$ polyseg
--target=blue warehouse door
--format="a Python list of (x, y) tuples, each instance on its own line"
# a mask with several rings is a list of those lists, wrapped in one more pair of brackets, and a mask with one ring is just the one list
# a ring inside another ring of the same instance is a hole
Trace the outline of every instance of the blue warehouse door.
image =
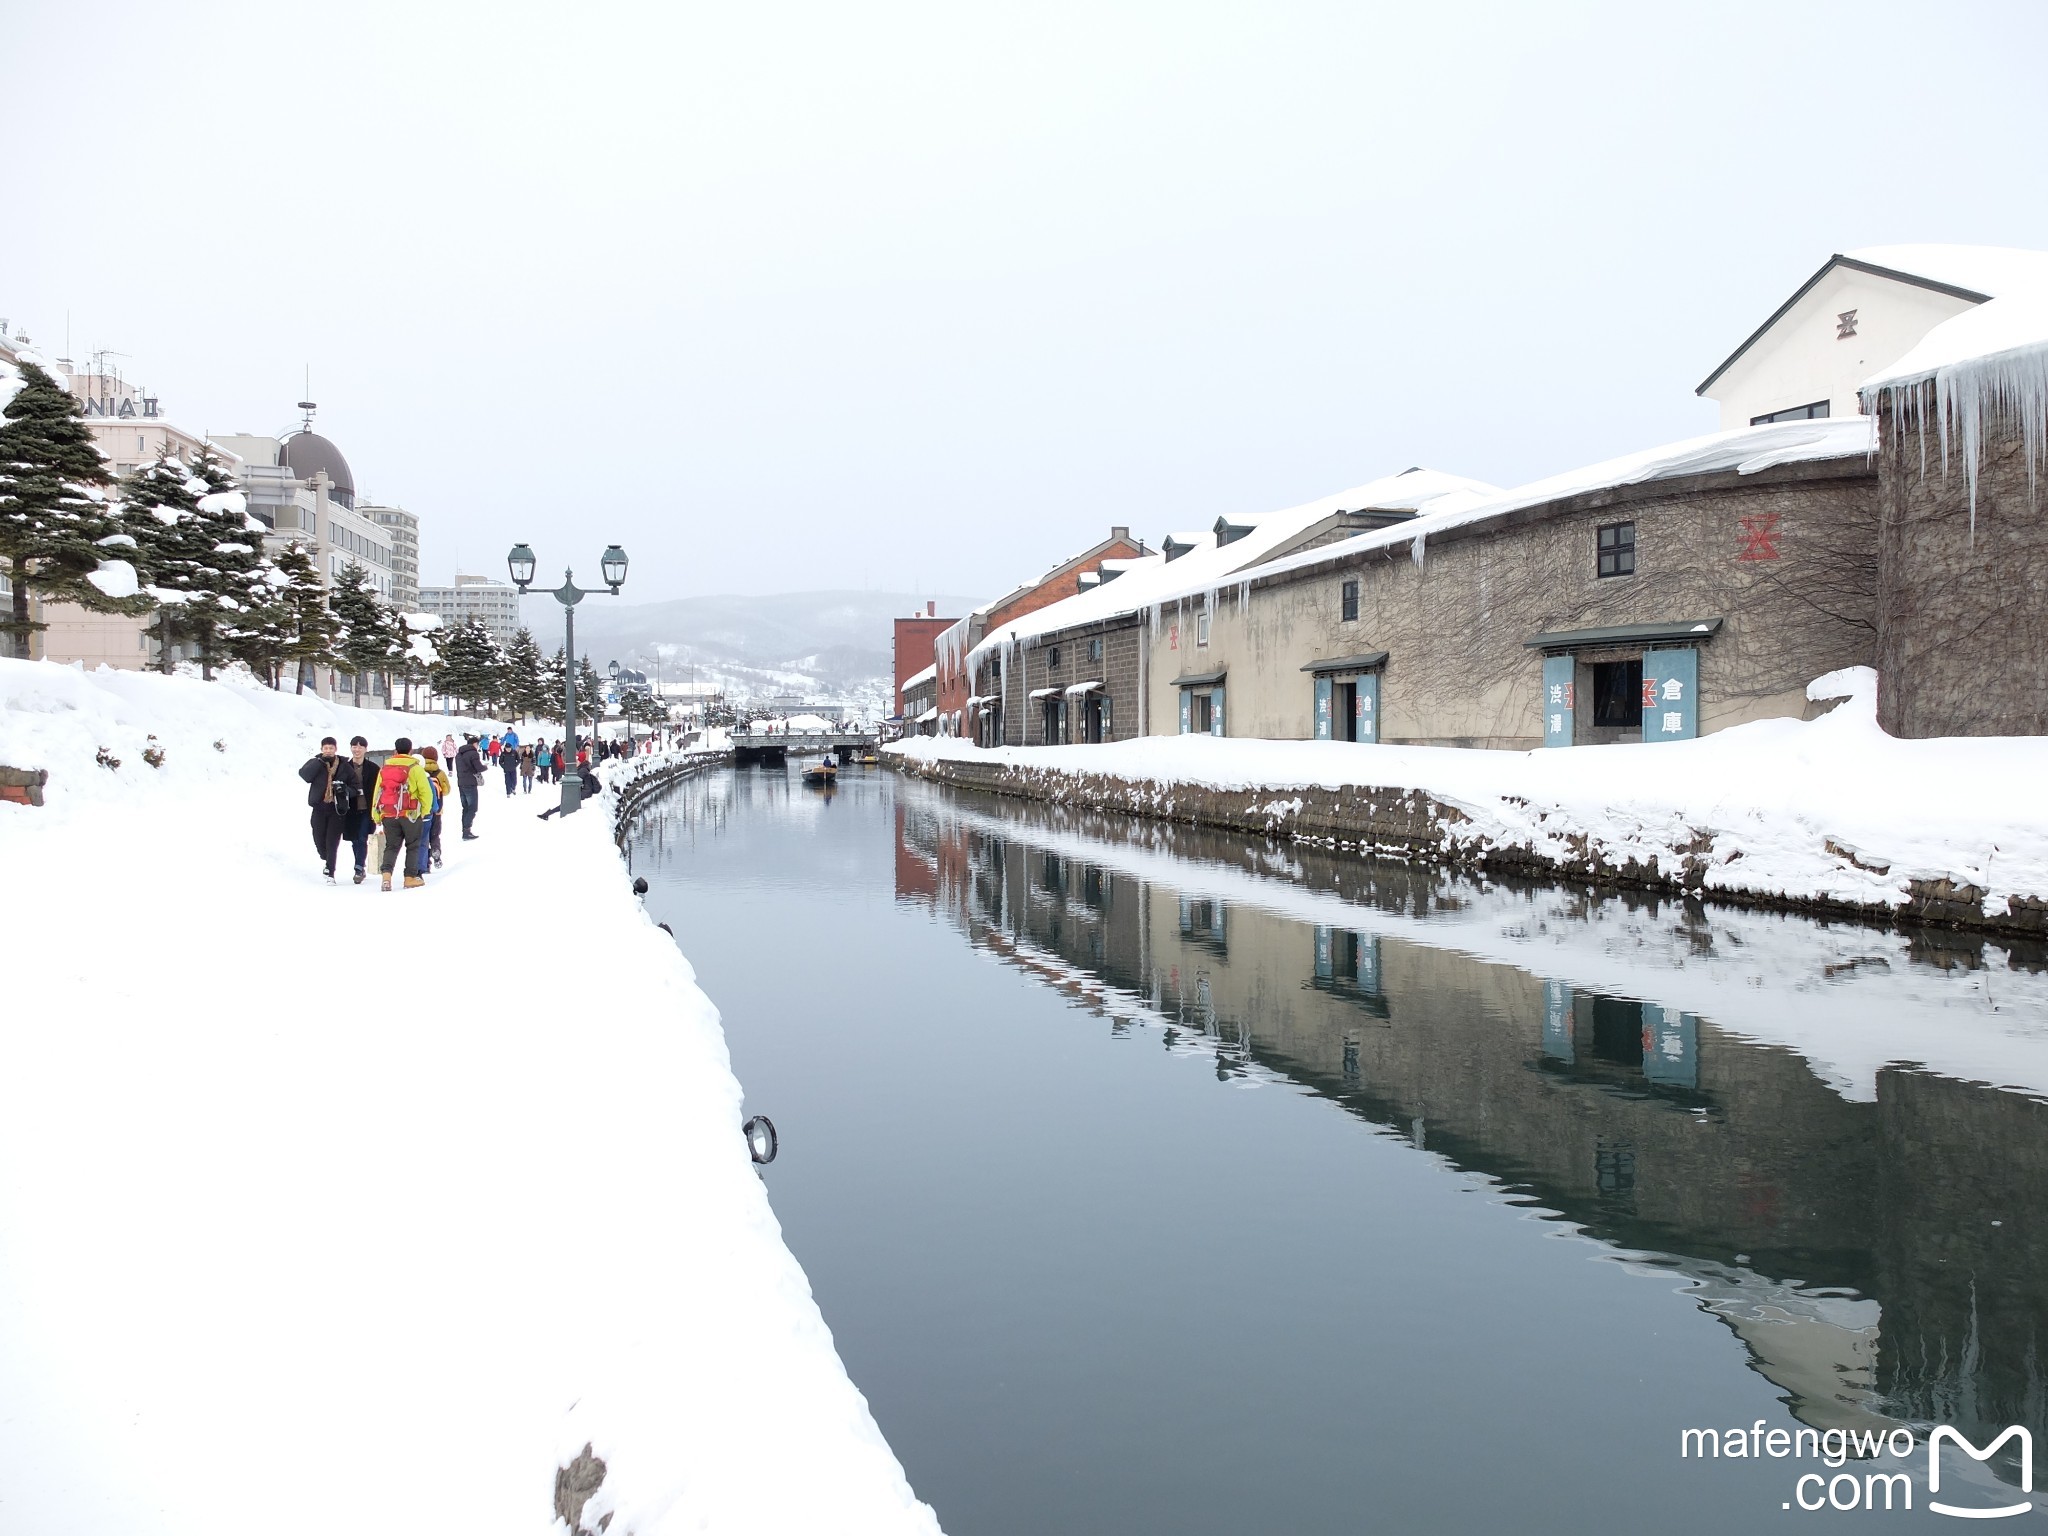
[(1327, 675), (1317, 675), (1314, 679), (1314, 740), (1328, 740), (1332, 738), (1332, 678)]
[(1574, 740), (1574, 660), (1570, 655), (1545, 657), (1543, 668), (1544, 747), (1569, 747)]
[(1695, 739), (1698, 733), (1697, 685), (1698, 669), (1698, 650), (1687, 648), (1646, 650), (1643, 657), (1642, 739), (1647, 742)]
[(1376, 743), (1378, 739), (1379, 690), (1380, 678), (1378, 673), (1361, 674), (1356, 680), (1355, 705), (1355, 740), (1364, 743)]

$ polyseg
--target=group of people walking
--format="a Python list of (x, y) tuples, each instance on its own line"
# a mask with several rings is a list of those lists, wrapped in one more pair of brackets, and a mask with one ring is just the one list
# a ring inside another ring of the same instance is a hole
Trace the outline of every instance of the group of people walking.
[(334, 737), (323, 738), (319, 753), (303, 765), (298, 776), (307, 783), (312, 833), (326, 879), (334, 884), (343, 842), (353, 851), (354, 884), (366, 881), (373, 835), (382, 836), (379, 865), (382, 890), (390, 891), (397, 873), (407, 889), (423, 886), (430, 870), (441, 867), (443, 810), (452, 797), (461, 807), (461, 840), (474, 840), (481, 788), (494, 767), (502, 773), (507, 797), (531, 790), (535, 776), (548, 783), (562, 779), (572, 749), (588, 795), (598, 788), (587, 748), (562, 742), (522, 745), (512, 730), (485, 738), (467, 733), (459, 747), (451, 733), (438, 748), (428, 744), (415, 753), (411, 738), (399, 737), (381, 763), (370, 756), (366, 737), (354, 736), (344, 758)]

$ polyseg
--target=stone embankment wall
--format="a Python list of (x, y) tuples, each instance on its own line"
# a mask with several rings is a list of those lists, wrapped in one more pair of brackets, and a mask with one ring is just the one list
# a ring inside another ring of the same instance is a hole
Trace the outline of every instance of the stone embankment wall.
[(635, 811), (649, 800), (680, 780), (711, 768), (728, 764), (732, 759), (731, 752), (708, 752), (689, 756), (642, 771), (618, 791), (615, 807), (615, 840), (624, 842), (628, 822)]
[[(920, 762), (885, 753), (885, 764), (907, 774), (967, 789), (1277, 838), (1320, 842), (1374, 856), (1406, 859), (1498, 875), (1583, 882), (1606, 887), (1650, 890), (1715, 902), (1862, 920), (1885, 925), (1950, 927), (2035, 938), (2048, 937), (2048, 903), (2036, 898), (2014, 899), (2008, 911), (1986, 912), (1981, 889), (1944, 880), (1913, 880), (1906, 904), (1893, 906), (1706, 886), (1712, 839), (1706, 832), (1677, 868), (1663, 868), (1658, 859), (1615, 858), (1588, 839), (1577, 840), (1573, 858), (1559, 859), (1526, 848), (1496, 843), (1478, 832), (1465, 812), (1422, 791), (1361, 786), (1231, 790), (992, 764), (945, 761)], [(1856, 855), (1835, 849), (1846, 862)]]

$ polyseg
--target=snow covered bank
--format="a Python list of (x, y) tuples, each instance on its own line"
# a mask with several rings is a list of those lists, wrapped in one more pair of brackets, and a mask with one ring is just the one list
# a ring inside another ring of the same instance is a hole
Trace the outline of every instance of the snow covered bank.
[[(2039, 787), (2048, 781), (2048, 738), (1899, 740), (1875, 724), (1875, 675), (1860, 667), (1816, 682), (1813, 696), (1845, 701), (1815, 721), (1760, 721), (1689, 742), (1504, 752), (1330, 742), (1163, 736), (1097, 746), (980, 749), (960, 739), (914, 738), (887, 749), (906, 768), (1036, 795), (1181, 820), (1204, 820), (1205, 796), (1234, 796), (1225, 824), (1290, 836), (1329, 836), (1328, 825), (1354, 826), (1350, 840), (1460, 863), (1513, 864), (1745, 898), (1877, 913), (1907, 911), (1951, 921), (2040, 931), (2048, 908), (2048, 818)], [(1401, 839), (1375, 839), (1371, 823), (1406, 822)]]
[[(0, 928), (12, 963), (3, 1030), (15, 1093), (0, 1124), (0, 1525), (81, 1533), (358, 1532), (395, 1521), (430, 1531), (556, 1532), (556, 1476), (588, 1442), (607, 1470), (581, 1521), (624, 1532), (936, 1532), (843, 1368), (738, 1134), (742, 1105), (716, 1014), (672, 941), (642, 914), (611, 845), (608, 803), (567, 821), (535, 819), (548, 800), (485, 784), (476, 843), (446, 838), (447, 864), (419, 892), (323, 883), (296, 769), (323, 735), (362, 732), (383, 748), (406, 720), (228, 684), (0, 661), (0, 763), (51, 771), (44, 808), (0, 803)], [(438, 741), (450, 721), (411, 721), (414, 737)], [(802, 1154), (801, 1128), (783, 1125), (785, 1156)]]

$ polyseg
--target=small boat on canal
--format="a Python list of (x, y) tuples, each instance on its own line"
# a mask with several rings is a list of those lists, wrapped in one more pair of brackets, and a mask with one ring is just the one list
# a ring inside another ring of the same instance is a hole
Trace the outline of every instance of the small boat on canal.
[(832, 787), (836, 785), (837, 765), (828, 757), (823, 762), (804, 771), (802, 778), (805, 785), (810, 786)]

